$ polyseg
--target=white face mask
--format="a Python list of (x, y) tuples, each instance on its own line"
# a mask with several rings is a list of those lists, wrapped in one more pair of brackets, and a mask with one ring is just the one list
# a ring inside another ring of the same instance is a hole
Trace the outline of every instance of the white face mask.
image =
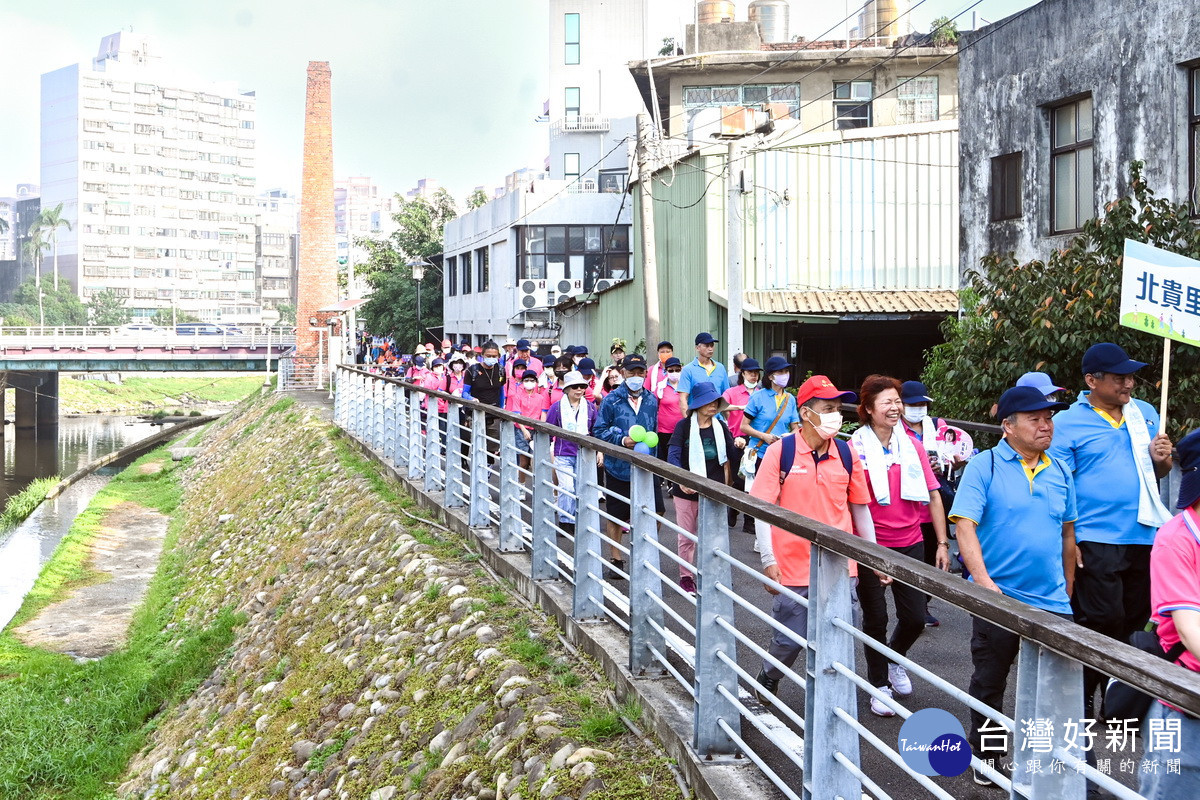
[(790, 373), (778, 373), (773, 376), (772, 380), (776, 387), (785, 388), (790, 384)]
[(666, 377), (667, 381), (672, 384), (677, 384), (680, 378), (681, 373), (673, 372), (667, 372)]
[(759, 382), (757, 378), (752, 379), (744, 375), (743, 380), (743, 384), (746, 389), (752, 391), (757, 387)]
[(903, 405), (903, 415), (905, 420), (913, 425), (920, 424), (927, 417), (928, 411), (927, 407), (922, 405), (918, 406), (910, 405)]
[(841, 413), (836, 411), (822, 414), (818, 414), (810, 409), (805, 409), (811, 414), (818, 418), (818, 422), (813, 425), (820, 438), (827, 440), (833, 438), (839, 431), (843, 422)]
[(524, 387), (527, 391), (534, 391), (537, 387), (537, 382), (534, 380), (525, 380), (522, 382)]

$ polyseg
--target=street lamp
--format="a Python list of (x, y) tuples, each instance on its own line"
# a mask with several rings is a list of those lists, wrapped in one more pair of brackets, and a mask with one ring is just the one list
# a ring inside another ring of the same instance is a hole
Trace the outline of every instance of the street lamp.
[(424, 332), (421, 323), (421, 282), (424, 276), (426, 266), (433, 266), (420, 257), (407, 262), (407, 266), (410, 268), (413, 278), (416, 283), (416, 318), (418, 330), (418, 344), (423, 344), (424, 338)]
[(278, 311), (274, 309), (264, 309), (261, 313), (260, 317), (261, 321), (266, 327), (266, 348), (264, 388), (269, 387), (271, 372), (271, 328), (280, 320), (280, 315)]

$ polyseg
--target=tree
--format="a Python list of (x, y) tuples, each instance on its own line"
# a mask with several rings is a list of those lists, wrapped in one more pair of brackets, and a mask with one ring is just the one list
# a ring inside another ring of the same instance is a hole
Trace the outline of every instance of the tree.
[(71, 224), (62, 214), (64, 204), (60, 203), (55, 208), (42, 209), (38, 217), (33, 223), (39, 230), (41, 237), (53, 250), (53, 283), (56, 293), (59, 288), (58, 250), (58, 229), (64, 226), (68, 231), (72, 230)]
[(286, 325), (296, 325), (296, 318), (297, 310), (296, 305), (291, 303), (282, 303), (276, 306), (276, 311), (280, 314), (279, 324)]
[(658, 52), (658, 56), (668, 56), (676, 54), (676, 45), (674, 37), (664, 37), (662, 41), (662, 46)]
[(469, 211), (480, 207), (489, 202), (489, 198), (486, 192), (481, 188), (477, 188), (466, 198), (466, 206)]
[[(369, 331), (395, 335), (401, 348), (409, 348), (425, 338), (417, 328), (416, 287), (408, 262), (415, 259), (429, 262), (442, 252), (444, 224), (457, 215), (453, 199), (445, 189), (439, 189), (429, 198), (420, 197), (410, 200), (396, 196), (401, 208), (392, 217), (399, 227), (386, 239), (358, 238), (355, 242), (367, 251), (368, 259), (357, 270), (373, 288), (371, 299), (362, 306), (361, 317)], [(440, 327), (442, 318), (442, 270), (427, 266), (421, 285), (421, 327)]]
[[(1163, 345), (1159, 337), (1119, 325), (1121, 263), (1125, 239), (1137, 240), (1193, 258), (1200, 258), (1200, 231), (1192, 220), (1188, 206), (1156, 197), (1142, 176), (1141, 161), (1130, 165), (1130, 194), (1108, 203), (1103, 217), (1086, 222), (1082, 231), (1063, 249), (1053, 252), (1048, 260), (1018, 264), (1011, 254), (986, 256), (978, 269), (970, 271), (962, 294), (964, 311), (961, 319), (949, 318), (943, 325), (946, 342), (931, 349), (923, 378), (938, 400), (938, 411), (952, 418), (985, 420), (995, 399), (1025, 371), (1046, 371), (1062, 385), (1081, 385), (1080, 360), (1088, 346), (1107, 340), (1124, 347), (1135, 359), (1150, 363), (1138, 373), (1134, 395), (1156, 405), (1160, 388)], [(1200, 348), (1178, 343), (1173, 344), (1169, 416), (1165, 428), (1173, 438), (1200, 425)]]
[(36, 276), (28, 279), (15, 290), (12, 303), (0, 307), (0, 316), (4, 317), (7, 325), (41, 325), (43, 317), (45, 326), (82, 326), (87, 324), (87, 308), (82, 304), (69, 284), (63, 283), (58, 290), (46, 287), (39, 287)]
[(111, 289), (104, 289), (93, 294), (87, 306), (90, 317), (91, 324), (99, 326), (115, 326), (124, 325), (132, 320), (132, 312), (125, 305), (126, 300)]
[(958, 43), (959, 33), (957, 23), (954, 19), (944, 16), (936, 19), (932, 22), (930, 34), (936, 47), (949, 47), (954, 46)]

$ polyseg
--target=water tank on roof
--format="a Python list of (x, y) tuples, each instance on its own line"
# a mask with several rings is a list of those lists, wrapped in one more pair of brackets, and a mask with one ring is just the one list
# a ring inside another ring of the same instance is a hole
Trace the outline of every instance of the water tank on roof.
[(697, 23), (702, 24), (709, 24), (735, 21), (735, 4), (729, 0), (697, 0)]
[(749, 6), (749, 20), (758, 23), (765, 43), (779, 43), (789, 41), (789, 16), (790, 8), (787, 0), (752, 0)]

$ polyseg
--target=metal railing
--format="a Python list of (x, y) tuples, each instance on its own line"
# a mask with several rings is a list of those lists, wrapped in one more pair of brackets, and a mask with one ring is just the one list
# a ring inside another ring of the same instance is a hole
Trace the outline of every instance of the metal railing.
[[(882, 547), (643, 454), (473, 401), (344, 366), (338, 368), (333, 420), (427, 492), (443, 492), (444, 507), (464, 511), (471, 527), (495, 529), (500, 551), (530, 553), (531, 579), (571, 585), (571, 615), (578, 620), (605, 620), (627, 632), (629, 673), (674, 680), (693, 705), (692, 748), (702, 762), (748, 757), (787, 799), (890, 797), (867, 771), (859, 752), (865, 743), (933, 797), (952, 798), (943, 786), (907, 765), (900, 753), (858, 719), (858, 689), (886, 704), (904, 720), (915, 713), (856, 674), (855, 644), (881, 652), (961, 710), (974, 710), (1009, 732), (1015, 766), (1010, 777), (973, 755), (970, 764), (1014, 797), (1083, 799), (1087, 780), (1127, 800), (1141, 795), (1090, 765), (1063, 723), (1083, 718), (1083, 668), (1095, 669), (1195, 714), (1200, 713), (1200, 675)], [(1020, 636), (1015, 717), (990, 708), (941, 675), (862, 633), (853, 623), (851, 561), (884, 574)], [(726, 514), (731, 509), (810, 541), (812, 570), (807, 596), (766, 578), (759, 566), (733, 557)], [(624, 500), (598, 479), (597, 455), (631, 463), (628, 536), (611, 537), (611, 500)], [(697, 535), (655, 510), (655, 478), (696, 491), (698, 499)], [(807, 637), (794, 633), (745, 595), (746, 585), (767, 587), (808, 608)], [(799, 645), (801, 657), (789, 666), (745, 630), (754, 624)], [(783, 674), (778, 691), (768, 692), (755, 680), (758, 664), (770, 664)], [(552, 458), (554, 438), (579, 447), (573, 468)], [(670, 574), (685, 564), (696, 575), (697, 594), (685, 593)], [(1050, 720), (1051, 732), (1038, 738), (1023, 736), (1016, 721)], [(680, 536), (695, 544), (695, 564), (688, 564), (668, 542)], [(517, 423), (532, 431), (529, 453), (518, 446)], [(783, 699), (784, 691), (804, 693), (803, 709), (794, 709)], [(802, 771), (802, 786), (792, 784), (785, 773)], [(1043, 758), (1062, 765), (1062, 769), (1041, 768)], [(624, 566), (611, 564), (614, 551)]]
[(194, 350), (208, 348), (255, 350), (268, 347), (274, 352), (294, 347), (295, 337), (292, 327), (238, 327), (237, 332), (222, 331), (218, 333), (178, 332), (174, 329), (146, 330), (105, 326), (83, 327), (78, 326), (36, 327), (0, 327), (0, 351), (11, 357), (20, 356), (21, 352), (44, 351), (74, 351), (132, 349)]

